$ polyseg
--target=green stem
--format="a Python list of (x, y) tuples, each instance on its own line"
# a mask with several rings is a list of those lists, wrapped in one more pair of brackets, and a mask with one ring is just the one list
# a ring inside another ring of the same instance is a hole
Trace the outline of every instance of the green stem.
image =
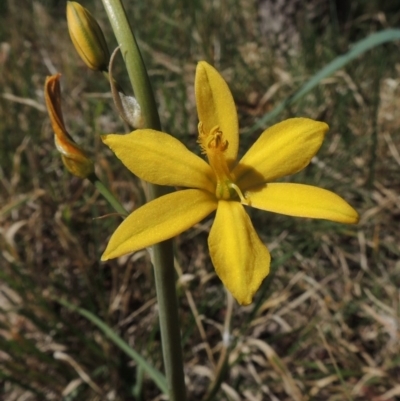
[(124, 8), (120, 0), (102, 0), (118, 43), (121, 47), (121, 52), (125, 62), (128, 73), (134, 92), (136, 98), (141, 107), (143, 115), (147, 127), (157, 130), (161, 130), (161, 126), (157, 109), (151, 85), (139, 48), (135, 39), (128, 21), (126, 15)]
[[(154, 267), (161, 335), (164, 362), (169, 391), (169, 401), (186, 401), (186, 395), (183, 368), (179, 320), (175, 281), (172, 240), (153, 245), (152, 263)], [(121, 46), (121, 50), (126, 66), (136, 99), (140, 105), (145, 122), (147, 128), (161, 130), (161, 126), (158, 113), (149, 78), (138, 46), (131, 29), (123, 6), (120, 0), (102, 0), (118, 42)], [(149, 184), (149, 199), (154, 199), (168, 193), (168, 188)]]
[(92, 183), (108, 202), (116, 211), (118, 213), (125, 217), (129, 214), (128, 213), (125, 209), (109, 190), (98, 178), (94, 173), (92, 176), (88, 177), (88, 178)]

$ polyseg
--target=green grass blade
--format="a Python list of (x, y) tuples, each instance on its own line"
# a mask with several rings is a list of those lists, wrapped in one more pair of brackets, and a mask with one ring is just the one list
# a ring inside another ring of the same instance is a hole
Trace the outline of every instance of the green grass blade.
[(121, 338), (104, 322), (92, 313), (85, 309), (77, 307), (64, 300), (57, 301), (69, 309), (77, 312), (89, 320), (93, 323), (116, 345), (130, 357), (144, 370), (157, 386), (164, 394), (168, 394), (168, 389), (166, 380), (163, 374), (153, 367), (139, 354), (133, 349)]
[(281, 113), (285, 108), (294, 103), (301, 98), (320, 83), (320, 81), (328, 77), (365, 52), (384, 43), (396, 40), (400, 40), (400, 29), (387, 29), (371, 35), (359, 41), (346, 53), (337, 57), (318, 72), (297, 91), (292, 95), (287, 98), (270, 112), (266, 114), (257, 121), (247, 132), (247, 133), (251, 134)]

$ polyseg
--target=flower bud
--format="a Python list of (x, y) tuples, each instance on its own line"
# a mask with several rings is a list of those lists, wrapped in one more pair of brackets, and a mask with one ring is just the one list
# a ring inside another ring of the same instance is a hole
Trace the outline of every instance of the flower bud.
[(81, 178), (88, 178), (94, 174), (94, 167), (93, 163), (89, 158), (84, 150), (79, 147), (65, 129), (61, 107), (61, 97), (59, 81), (61, 74), (56, 74), (46, 78), (44, 93), (47, 108), (55, 135), (55, 143), (57, 150), (61, 153), (61, 157), (65, 166), (70, 173)]
[(108, 48), (102, 31), (97, 22), (87, 9), (82, 6), (78, 2), (68, 1), (66, 10), (68, 27), (71, 39), (77, 52), (85, 63), (90, 69), (102, 71), (107, 71), (108, 64), (110, 56)]

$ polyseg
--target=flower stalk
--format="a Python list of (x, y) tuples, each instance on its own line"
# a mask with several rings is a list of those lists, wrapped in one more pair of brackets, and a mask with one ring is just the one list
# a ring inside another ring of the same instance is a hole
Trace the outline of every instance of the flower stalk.
[[(159, 312), (160, 325), (164, 363), (169, 390), (169, 401), (185, 401), (186, 397), (183, 368), (181, 342), (176, 289), (175, 274), (173, 256), (172, 239), (153, 245), (152, 260), (154, 269)], [(159, 130), (161, 125), (150, 81), (138, 46), (131, 29), (123, 6), (120, 0), (102, 0), (122, 53), (135, 96), (140, 106), (145, 127)], [(165, 187), (149, 184), (149, 196), (151, 200), (166, 194), (169, 190)]]

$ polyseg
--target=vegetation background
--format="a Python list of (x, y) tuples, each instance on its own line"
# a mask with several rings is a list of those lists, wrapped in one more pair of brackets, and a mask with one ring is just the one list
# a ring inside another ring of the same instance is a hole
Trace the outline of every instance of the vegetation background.
[[(400, 400), (400, 68), (399, 41), (374, 48), (328, 78), (306, 96), (279, 115), (277, 121), (296, 115), (327, 121), (331, 128), (323, 147), (309, 167), (290, 180), (314, 184), (338, 192), (361, 213), (361, 221), (356, 227), (250, 211), (255, 227), (272, 252), (275, 275), (261, 289), (250, 307), (234, 306), (231, 321), (227, 322), (226, 295), (211, 266), (206, 242), (212, 216), (176, 240), (176, 255), (183, 272), (178, 283), (185, 365), (189, 400), (201, 400), (215, 374), (214, 363), (228, 345), (222, 339), (231, 336), (228, 365), (216, 400), (268, 400), (360, 400), (389, 401)], [(72, 177), (62, 166), (44, 105), (43, 86), (46, 75), (62, 72), (63, 111), (69, 133), (93, 156), (99, 174), (130, 211), (143, 201), (142, 185), (102, 145), (98, 134), (127, 131), (114, 110), (106, 79), (83, 66), (70, 41), (66, 25), (64, 0), (0, 0), (0, 399), (7, 401), (56, 400), (165, 400), (144, 373), (91, 322), (57, 302), (62, 299), (93, 312), (158, 369), (163, 370), (152, 269), (145, 251), (105, 263), (98, 262), (106, 242), (120, 220), (89, 182)], [(196, 118), (193, 84), (196, 61), (205, 59), (216, 66), (226, 78), (237, 102), (242, 131), (241, 144), (246, 150), (262, 130), (249, 134), (255, 121), (276, 106), (334, 58), (350, 49), (352, 44), (374, 32), (400, 25), (400, 1), (246, 0), (134, 0), (124, 2), (133, 28), (139, 40), (155, 91), (164, 130), (182, 139), (191, 149), (196, 150)], [(111, 50), (116, 44), (100, 0), (82, 0), (104, 29)], [(118, 58), (114, 74), (129, 89), (123, 63)]]

